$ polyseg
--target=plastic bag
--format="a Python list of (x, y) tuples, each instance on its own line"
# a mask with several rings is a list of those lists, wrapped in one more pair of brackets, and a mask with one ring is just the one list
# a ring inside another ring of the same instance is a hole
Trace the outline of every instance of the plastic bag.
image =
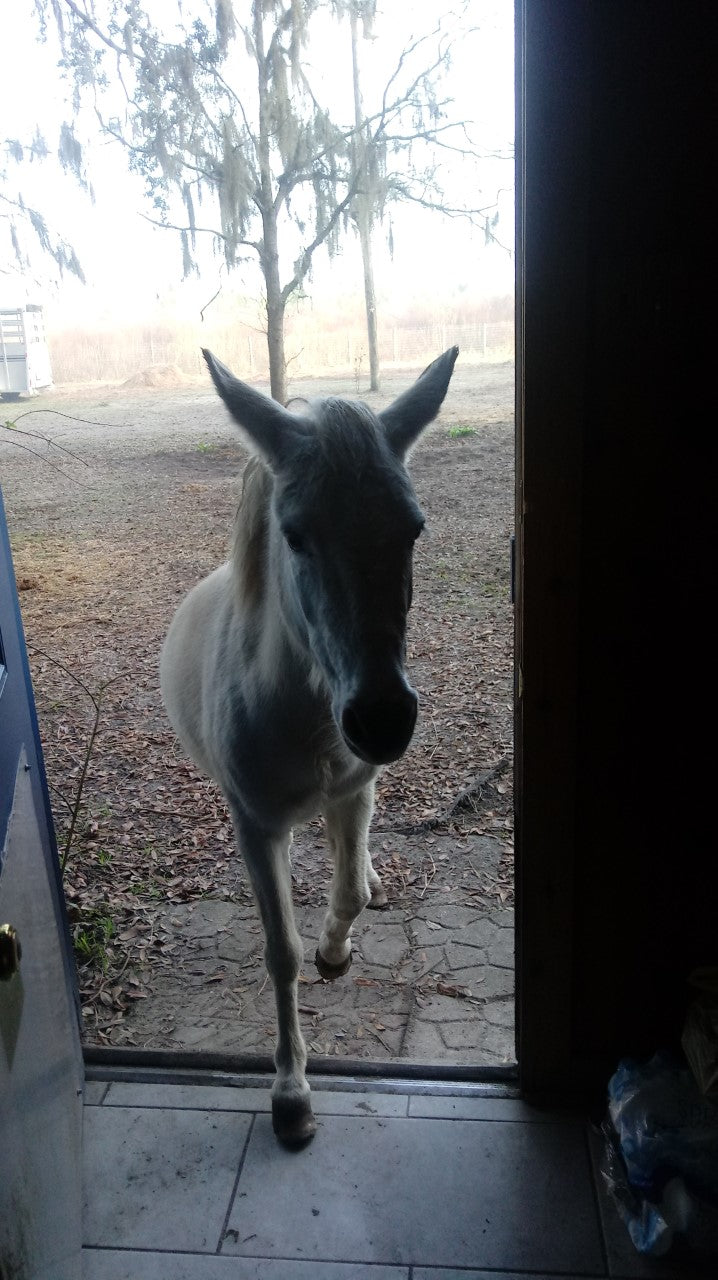
[(718, 1097), (718, 968), (704, 968), (691, 973), (689, 981), (696, 994), (688, 1010), (682, 1038), (682, 1046), (699, 1087), (703, 1093)]
[(609, 1114), (603, 1129), (605, 1140), (604, 1177), (637, 1251), (657, 1256), (668, 1251), (677, 1232), (684, 1233), (697, 1248), (718, 1247), (718, 1106), (701, 1094), (691, 1072), (666, 1054), (658, 1054), (645, 1065), (628, 1060), (622, 1062), (608, 1084)]

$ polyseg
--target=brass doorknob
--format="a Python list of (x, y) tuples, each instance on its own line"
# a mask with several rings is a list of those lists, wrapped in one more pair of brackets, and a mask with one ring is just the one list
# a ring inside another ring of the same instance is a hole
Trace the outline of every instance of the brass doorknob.
[(0, 981), (8, 980), (16, 973), (19, 968), (22, 952), (19, 936), (15, 928), (9, 924), (1, 924), (0, 929)]

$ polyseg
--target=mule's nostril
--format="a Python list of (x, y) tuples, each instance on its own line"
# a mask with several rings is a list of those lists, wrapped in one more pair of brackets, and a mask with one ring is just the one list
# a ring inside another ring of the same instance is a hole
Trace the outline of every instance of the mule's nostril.
[(388, 763), (397, 759), (404, 753), (411, 739), (416, 722), (418, 701), (415, 692), (408, 686), (399, 696), (367, 701), (356, 699), (346, 705), (341, 715), (341, 727), (345, 738), (352, 751), (368, 762), (379, 764)]

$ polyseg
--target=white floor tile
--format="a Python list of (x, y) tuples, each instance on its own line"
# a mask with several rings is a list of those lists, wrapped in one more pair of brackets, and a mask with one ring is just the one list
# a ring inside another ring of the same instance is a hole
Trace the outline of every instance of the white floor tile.
[(301, 1152), (288, 1154), (277, 1145), (268, 1117), (257, 1117), (221, 1252), (243, 1255), (301, 1257), (387, 1264), (559, 1271), (577, 1275), (602, 1273), (603, 1258), (583, 1131), (575, 1125), (324, 1117), (313, 1143)]
[(86, 1107), (84, 1133), (85, 1201), (84, 1243), (112, 1247), (216, 1251), (252, 1118), (246, 1114), (159, 1109), (103, 1107)]
[(83, 1253), (84, 1280), (409, 1280), (408, 1268), (358, 1265), (327, 1262), (323, 1263), (278, 1259), (252, 1259), (191, 1255), (174, 1255), (162, 1252), (106, 1251), (87, 1249)]

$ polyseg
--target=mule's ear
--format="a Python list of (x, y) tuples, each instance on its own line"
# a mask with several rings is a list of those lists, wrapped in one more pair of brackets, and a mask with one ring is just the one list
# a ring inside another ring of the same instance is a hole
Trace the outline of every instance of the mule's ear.
[(252, 447), (260, 454), (273, 470), (281, 470), (282, 463), (287, 460), (298, 440), (306, 435), (307, 427), (298, 415), (291, 413), (278, 403), (235, 377), (228, 368), (207, 349), (203, 349), (203, 354), (216, 388), (232, 416), (243, 431)]
[(388, 441), (396, 454), (403, 458), (420, 433), (436, 416), (445, 397), (459, 350), (457, 345), (448, 350), (427, 367), (414, 384), (378, 416), (385, 429)]

